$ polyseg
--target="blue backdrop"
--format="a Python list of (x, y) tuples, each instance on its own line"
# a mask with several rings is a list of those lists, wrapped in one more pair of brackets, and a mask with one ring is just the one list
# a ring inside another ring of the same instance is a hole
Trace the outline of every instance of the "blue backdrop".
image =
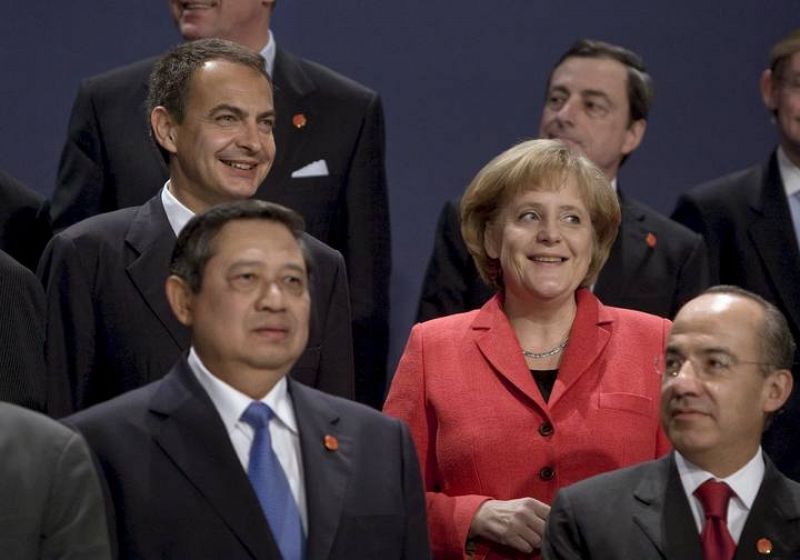
[[(775, 144), (774, 129), (759, 97), (757, 82), (772, 43), (800, 23), (800, 3), (796, 0), (733, 0), (723, 3), (608, 0), (604, 2), (516, 0), (405, 1), (347, 0), (280, 0), (272, 27), (279, 44), (296, 54), (319, 61), (381, 92), (387, 117), (387, 149), (394, 257), (392, 285), (392, 367), (402, 349), (416, 309), (419, 287), (431, 248), (435, 222), (443, 201), (459, 194), (483, 163), (513, 143), (536, 134), (546, 77), (554, 60), (577, 38), (590, 37), (620, 43), (642, 54), (656, 82), (656, 99), (644, 143), (620, 172), (620, 184), (627, 193), (669, 214), (679, 193), (698, 182), (764, 159)], [(160, 52), (179, 41), (164, 1), (112, 2), (105, 0), (73, 0), (62, 2), (4, 0), (8, 4), (0, 21), (0, 101), (0, 166), (45, 196), (51, 194), (70, 107), (81, 78)]]

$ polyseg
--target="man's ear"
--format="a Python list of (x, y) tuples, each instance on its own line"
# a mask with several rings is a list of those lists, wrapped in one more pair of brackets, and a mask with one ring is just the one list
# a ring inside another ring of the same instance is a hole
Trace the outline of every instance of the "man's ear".
[(152, 111), (150, 115), (150, 123), (154, 138), (163, 149), (172, 154), (177, 152), (176, 144), (177, 132), (177, 125), (167, 109), (162, 106), (157, 106)]
[(622, 146), (622, 154), (626, 156), (635, 151), (642, 142), (646, 129), (647, 122), (644, 118), (633, 121), (628, 127), (624, 142)]
[(771, 69), (767, 69), (762, 72), (759, 82), (759, 87), (763, 101), (768, 110), (772, 112), (776, 110), (777, 106), (776, 95), (776, 91), (774, 85), (772, 73)]
[(792, 391), (793, 385), (793, 378), (790, 370), (782, 369), (771, 372), (765, 381), (764, 390), (764, 401), (763, 408), (765, 413), (771, 413), (780, 409), (788, 399)]
[(184, 279), (174, 275), (170, 275), (167, 279), (165, 284), (166, 296), (173, 313), (181, 324), (187, 327), (191, 327), (193, 320), (193, 303), (194, 293)]

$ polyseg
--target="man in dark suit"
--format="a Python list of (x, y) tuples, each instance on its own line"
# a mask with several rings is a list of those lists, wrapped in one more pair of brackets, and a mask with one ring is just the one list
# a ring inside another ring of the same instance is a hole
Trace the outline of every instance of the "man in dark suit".
[(4, 401), (44, 412), (46, 400), (46, 370), (44, 350), (45, 336), (45, 296), (40, 283), (34, 274), (0, 249), (0, 401)]
[[(765, 105), (771, 111), (778, 126), (779, 146), (765, 163), (713, 180), (690, 190), (680, 197), (673, 217), (704, 236), (709, 249), (712, 277), (716, 281), (741, 286), (760, 295), (780, 308), (786, 315), (795, 338), (800, 337), (800, 253), (797, 246), (800, 229), (800, 192), (800, 28), (776, 44), (771, 53), (770, 66), (762, 75), (760, 85)], [(765, 438), (765, 448), (782, 472), (800, 482), (800, 448), (797, 444), (796, 430), (800, 422), (800, 395), (796, 392), (786, 410), (772, 425)], [(800, 374), (798, 354), (793, 370), (796, 377)]]
[(17, 560), (60, 559), (85, 560), (111, 560), (111, 553), (108, 528), (100, 483), (88, 447), (82, 437), (66, 427), (38, 413), (4, 402), (0, 402), (0, 480), (0, 558)]
[(754, 294), (733, 286), (715, 286), (685, 305), (676, 317), (667, 341), (661, 403), (662, 426), (676, 450), (665, 458), (594, 477), (561, 490), (552, 507), (545, 532), (544, 559), (678, 558), (682, 560), (781, 558), (800, 558), (800, 485), (784, 476), (761, 451), (760, 443), (764, 427), (787, 400), (793, 387), (791, 367), (795, 344), (785, 318), (776, 307)]
[[(298, 211), (306, 221), (308, 233), (342, 253), (346, 262), (350, 286), (354, 341), (357, 368), (356, 393), (358, 400), (379, 407), (383, 397), (388, 346), (389, 284), (391, 257), (388, 199), (385, 172), (383, 109), (378, 94), (320, 65), (296, 57), (277, 46), (269, 28), (275, 0), (233, 0), (191, 3), (169, 0), (172, 15), (184, 39), (221, 38), (234, 41), (264, 55), (274, 86), (276, 116), (275, 137), (278, 150), (272, 171), (255, 194), (256, 198), (274, 201)], [(152, 197), (167, 178), (169, 172), (148, 137), (148, 128), (144, 117), (147, 80), (156, 59), (148, 59), (87, 79), (82, 85), (72, 110), (67, 140), (61, 157), (52, 210), (56, 230), (95, 214), (142, 204)]]
[[(547, 94), (542, 112), (539, 133), (541, 137), (560, 139), (579, 150), (601, 169), (619, 192), (622, 216), (618, 237), (593, 290), (605, 304), (635, 309), (671, 318), (681, 305), (708, 286), (707, 254), (701, 237), (622, 193), (617, 184), (618, 168), (639, 146), (643, 138), (653, 94), (652, 82), (640, 57), (631, 51), (615, 45), (584, 39), (573, 45), (557, 62), (548, 80)], [(433, 252), (423, 284), (417, 319), (422, 321), (479, 307), (493, 294), (480, 280), (461, 236), (457, 200), (446, 204), (439, 218)]]
[[(169, 258), (177, 234), (192, 215), (216, 204), (252, 196), (269, 170), (276, 152), (272, 132), (274, 118), (271, 89), (261, 56), (230, 41), (205, 40), (182, 44), (163, 57), (152, 74), (149, 102), (153, 135), (169, 162), (170, 179), (161, 191), (141, 207), (124, 209), (88, 218), (56, 235), (46, 249), (38, 272), (46, 287), (48, 304), (47, 356), (50, 380), (47, 411), (56, 416), (99, 402), (163, 376), (189, 344), (189, 333), (171, 314), (162, 289), (168, 273)], [(315, 298), (309, 344), (292, 372), (299, 380), (325, 391), (350, 398), (353, 394), (353, 363), (346, 275), (340, 254), (312, 237), (305, 236), (317, 269), (312, 286)]]
[(48, 202), (42, 197), (29, 189), (3, 170), (0, 170), (0, 250), (4, 251), (30, 270), (35, 271), (41, 254), (52, 233), (50, 225), (49, 208)]
[[(121, 558), (380, 559), (426, 559), (429, 555), (424, 499), (416, 454), (406, 426), (365, 406), (310, 389), (285, 376), (306, 346), (311, 298), (307, 284), (315, 272), (304, 249), (301, 218), (290, 209), (271, 203), (250, 199), (218, 206), (192, 219), (178, 238), (166, 287), (168, 301), (179, 322), (191, 330), (191, 351), (162, 380), (77, 414), (69, 419), (85, 436), (105, 472), (116, 513), (116, 525)], [(263, 425), (255, 418), (264, 410)]]

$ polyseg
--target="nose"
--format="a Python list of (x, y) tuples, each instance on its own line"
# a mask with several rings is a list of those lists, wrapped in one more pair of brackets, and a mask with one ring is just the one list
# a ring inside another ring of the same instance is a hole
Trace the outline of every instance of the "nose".
[(574, 122), (577, 103), (577, 101), (571, 96), (562, 102), (560, 107), (555, 112), (555, 117), (559, 122), (572, 124)]
[(240, 133), (237, 137), (237, 144), (250, 152), (258, 152), (262, 147), (262, 142), (257, 123), (254, 121), (245, 121), (242, 125)]
[(256, 303), (258, 310), (266, 310), (275, 312), (285, 310), (285, 302), (284, 293), (278, 282), (272, 281), (265, 281), (262, 287)]
[(695, 394), (699, 393), (699, 386), (700, 380), (698, 376), (698, 369), (691, 359), (686, 359), (680, 366), (678, 370), (666, 375), (663, 383), (670, 388), (676, 396), (690, 394)]
[(558, 220), (547, 217), (541, 219), (539, 228), (537, 234), (537, 240), (538, 242), (550, 245), (558, 243), (561, 241), (561, 233), (558, 222)]

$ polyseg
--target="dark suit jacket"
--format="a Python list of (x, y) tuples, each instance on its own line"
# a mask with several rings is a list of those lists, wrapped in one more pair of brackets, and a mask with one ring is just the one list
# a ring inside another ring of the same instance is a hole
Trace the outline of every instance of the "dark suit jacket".
[[(256, 496), (230, 442), (229, 435), (211, 401), (184, 360), (180, 361), (164, 379), (67, 419), (85, 435), (105, 474), (115, 508), (121, 558), (232, 559), (276, 559), (280, 557)], [(307, 559), (424, 559), (429, 557), (424, 500), (416, 456), (406, 426), (363, 406), (315, 391), (290, 380), (289, 387), (298, 423), (307, 501), (309, 531), (306, 552)], [(329, 452), (323, 443), (327, 434), (338, 439), (339, 449)]]
[(52, 234), (50, 223), (48, 202), (41, 196), (27, 188), (6, 172), (0, 170), (0, 248), (29, 269), (35, 271), (41, 253)]
[[(271, 171), (255, 196), (291, 207), (304, 216), (308, 233), (341, 252), (346, 262), (350, 286), (357, 377), (356, 390), (358, 400), (377, 406), (382, 403), (388, 346), (389, 282), (391, 259), (388, 203), (384, 159), (384, 128), (382, 104), (376, 93), (322, 66), (298, 58), (278, 48), (274, 69), (277, 156)], [(57, 230), (95, 214), (142, 204), (155, 194), (169, 173), (149, 135), (145, 104), (148, 77), (156, 59), (149, 59), (85, 80), (79, 90), (70, 119), (67, 142), (62, 153), (52, 211)], [(319, 159), (326, 160), (330, 176), (291, 178), (291, 173)], [(305, 115), (306, 124), (299, 128), (292, 123), (293, 115)]]
[(7, 403), (0, 403), (0, 495), (0, 558), (17, 560), (61, 559), (68, 560), (107, 560), (112, 557), (100, 483), (87, 444), (81, 436), (47, 417)]
[[(175, 238), (158, 194), (141, 207), (124, 209), (90, 218), (57, 234), (46, 247), (38, 272), (47, 292), (47, 314), (48, 410), (51, 415), (60, 416), (110, 398), (160, 378), (189, 346), (190, 334), (171, 313), (164, 289)], [(308, 347), (292, 370), (298, 380), (327, 392), (350, 398), (353, 394), (353, 365), (349, 307), (345, 272), (341, 255), (306, 234), (305, 239), (314, 261), (311, 284), (312, 310)]]
[[(800, 255), (788, 204), (778, 167), (777, 158), (774, 153), (767, 162), (723, 177), (693, 188), (680, 197), (673, 217), (704, 236), (709, 250), (713, 281), (717, 283), (737, 285), (754, 292), (776, 305), (785, 314), (796, 341), (800, 339)], [(764, 448), (782, 472), (800, 482), (800, 448), (797, 444), (796, 430), (800, 423), (800, 392), (796, 388), (783, 413), (775, 418), (764, 439)], [(793, 370), (796, 387), (800, 382), (799, 352)]]
[[(674, 462), (674, 455), (670, 454), (662, 459), (590, 478), (560, 491), (552, 508), (547, 524), (543, 557), (548, 560), (657, 559), (703, 560), (698, 532)], [(785, 477), (767, 460), (766, 473), (741, 535), (734, 560), (800, 558), (800, 485)], [(756, 543), (761, 537), (772, 541), (773, 553), (767, 556), (757, 553)]]
[[(622, 223), (606, 264), (600, 273), (594, 292), (605, 305), (628, 308), (670, 318), (674, 316), (682, 305), (710, 285), (707, 254), (702, 238), (644, 205), (619, 194), (622, 211)], [(471, 257), (461, 236), (458, 200), (447, 202), (440, 214), (433, 251), (423, 283), (417, 318), (419, 322), (480, 307), (493, 293), (481, 280)]]
[(40, 283), (34, 274), (0, 249), (0, 401), (12, 402), (25, 407), (41, 411), (45, 410), (46, 394), (46, 370), (44, 350), (45, 336), (45, 296)]

